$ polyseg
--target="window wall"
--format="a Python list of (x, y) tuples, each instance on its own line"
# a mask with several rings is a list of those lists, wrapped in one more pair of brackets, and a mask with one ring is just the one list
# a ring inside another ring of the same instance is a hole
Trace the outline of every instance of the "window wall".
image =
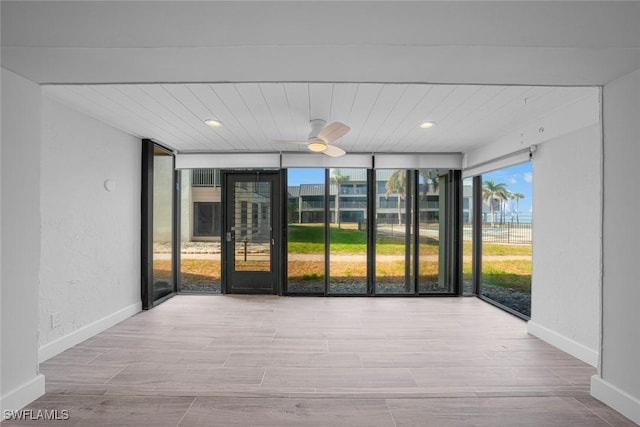
[(149, 309), (173, 295), (176, 290), (176, 250), (175, 219), (176, 215), (175, 206), (175, 182), (174, 159), (173, 153), (150, 140), (144, 139), (142, 143), (141, 210), (141, 300), (143, 309)]
[(447, 227), (450, 223), (449, 219), (456, 213), (452, 211), (450, 204), (451, 190), (449, 182), (449, 171), (436, 169), (420, 169), (418, 173), (418, 222), (419, 228), (418, 289), (420, 293), (455, 293), (455, 284), (448, 273), (451, 260), (447, 255), (448, 237), (451, 233), (447, 232)]
[(463, 241), (462, 277), (463, 295), (470, 296), (474, 294), (473, 268), (474, 236), (473, 228), (474, 220), (474, 195), (473, 178), (465, 178), (462, 184), (462, 193), (463, 193), (461, 218)]
[(174, 291), (173, 246), (173, 200), (174, 177), (173, 154), (157, 146), (153, 150), (153, 185), (152, 189), (153, 209), (152, 215), (153, 239), (153, 271), (152, 275), (153, 291), (153, 301), (157, 301)]
[(402, 169), (382, 169), (375, 172), (376, 191), (375, 196), (376, 211), (375, 248), (375, 294), (415, 294), (414, 271), (414, 230), (413, 211), (414, 187), (413, 183), (414, 177), (413, 171)]
[(531, 162), (502, 169), (482, 175), (482, 185), (481, 258), (480, 295), (526, 317), (530, 317), (531, 303), (532, 239), (532, 173)]
[(180, 258), (179, 291), (187, 293), (221, 293), (221, 287), (221, 194), (220, 169), (186, 169), (180, 171), (180, 186), (181, 190), (180, 211)]
[(326, 260), (325, 251), (326, 247), (325, 236), (325, 194), (326, 190), (325, 181), (325, 169), (311, 168), (292, 168), (287, 170), (287, 180), (288, 184), (287, 199), (287, 292), (293, 294), (325, 294), (325, 264)]
[(329, 228), (329, 293), (345, 295), (368, 294), (368, 251), (367, 238), (368, 186), (367, 169), (343, 169), (331, 168), (329, 172), (330, 221)]
[(345, 168), (288, 168), (287, 173), (287, 285), (285, 292), (291, 294), (371, 295), (457, 294), (460, 275), (455, 271), (462, 268), (457, 258), (458, 240), (454, 238), (458, 212), (452, 201), (457, 200), (458, 177), (448, 170), (426, 169), (422, 170)]

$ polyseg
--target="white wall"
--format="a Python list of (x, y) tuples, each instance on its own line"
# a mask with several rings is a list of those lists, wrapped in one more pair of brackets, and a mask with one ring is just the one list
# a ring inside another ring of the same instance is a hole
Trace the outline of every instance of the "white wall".
[(600, 375), (593, 378), (591, 391), (593, 395), (619, 411), (636, 422), (640, 424), (640, 309), (640, 249), (640, 222), (638, 216), (640, 201), (638, 197), (638, 163), (640, 159), (640, 70), (605, 85), (603, 95), (604, 146), (604, 183), (603, 260), (604, 264), (602, 318), (603, 334)]
[[(40, 285), (40, 360), (44, 360), (107, 328), (140, 310), (140, 237), (141, 145), (138, 139), (44, 97), (43, 102), (43, 118), (41, 177), (42, 239)], [(51, 316), (58, 313), (62, 324), (53, 327)], [(109, 179), (116, 186), (109, 192), (104, 185)]]
[[(3, 395), (2, 388), (2, 317), (0, 314), (0, 410), (4, 409), (2, 403), (1, 405), (1, 400)], [(2, 240), (2, 196), (1, 185), (2, 181), (1, 174), (0, 172), (0, 243)], [(0, 307), (1, 309), (2, 297), (2, 256), (1, 243), (0, 245)], [(1, 166), (2, 152), (2, 136), (0, 131), (0, 164)], [(1, 101), (0, 104), (0, 129), (2, 129), (2, 114)], [(1, 54), (0, 56), (0, 83), (2, 81)], [(1, 16), (2, 4), (0, 1), (0, 23), (1, 21)], [(2, 98), (2, 91), (1, 89), (2, 85), (0, 84), (0, 101)], [(0, 29), (0, 47), (1, 45), (1, 27)]]
[(2, 354), (0, 378), (2, 394), (1, 409), (18, 409), (44, 393), (44, 377), (38, 374), (38, 299), (40, 256), (40, 197), (41, 91), (39, 86), (7, 70), (3, 70), (1, 79), (3, 121), (2, 128), (1, 187), (2, 206), (1, 223), (2, 234), (1, 247), (2, 258), (1, 275), (1, 326)]
[(597, 366), (599, 347), (600, 317), (601, 237), (601, 127), (596, 124), (541, 144), (534, 154), (533, 169), (533, 198), (534, 208), (532, 296), (532, 318), (528, 325), (529, 332), (545, 340), (593, 366)]
[[(469, 176), (482, 170), (489, 170), (496, 165), (527, 156), (526, 150), (533, 145), (537, 146), (533, 163), (533, 202), (534, 208), (532, 294), (532, 317), (528, 325), (528, 332), (594, 366), (598, 362), (600, 325), (601, 235), (601, 164), (602, 160), (599, 93), (599, 88), (585, 88), (585, 98), (540, 117), (533, 118), (522, 128), (513, 130), (497, 141), (466, 153), (463, 160), (463, 175)], [(523, 154), (498, 161), (494, 160), (525, 150)]]

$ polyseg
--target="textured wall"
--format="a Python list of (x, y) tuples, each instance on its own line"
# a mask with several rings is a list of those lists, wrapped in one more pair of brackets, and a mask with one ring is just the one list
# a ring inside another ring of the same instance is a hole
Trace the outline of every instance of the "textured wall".
[[(140, 301), (140, 141), (136, 138), (61, 105), (44, 97), (43, 106), (43, 132), (41, 169), (42, 251), (40, 302), (40, 346), (48, 343)], [(52, 327), (51, 314), (60, 313), (61, 326)], [(105, 180), (111, 180), (115, 187), (109, 192), (105, 187)]]
[(601, 134), (599, 124), (584, 129), (542, 144), (534, 154), (533, 168), (534, 210), (533, 245), (532, 316), (530, 328), (534, 334), (546, 339), (550, 338), (532, 328), (533, 324), (539, 328), (544, 328), (562, 342), (551, 342), (589, 363), (596, 365), (599, 348), (600, 318), (599, 314), (601, 261)]
[(640, 423), (640, 370), (638, 366), (640, 359), (640, 342), (638, 329), (640, 325), (640, 279), (638, 267), (639, 260), (640, 224), (637, 217), (640, 210), (640, 199), (638, 195), (638, 163), (640, 159), (640, 134), (638, 130), (640, 106), (640, 70), (605, 86), (603, 95), (604, 139), (604, 212), (603, 229), (604, 233), (603, 252), (604, 267), (603, 284), (603, 341), (601, 375), (603, 380), (635, 400), (632, 413), (626, 414)]
[(37, 376), (38, 368), (37, 350), (38, 340), (38, 272), (40, 264), (40, 191), (39, 187), (41, 90), (38, 85), (6, 70), (2, 70), (2, 161), (1, 166), (2, 226), (1, 306), (2, 328), (2, 354), (0, 380), (2, 387), (2, 409), (17, 409), (16, 405), (21, 406), (36, 398), (44, 384)]

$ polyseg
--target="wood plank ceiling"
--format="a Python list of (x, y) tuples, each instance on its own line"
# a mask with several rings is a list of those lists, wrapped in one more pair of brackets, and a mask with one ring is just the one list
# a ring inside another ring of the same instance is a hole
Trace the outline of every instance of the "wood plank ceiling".
[[(483, 144), (489, 143), (537, 119), (587, 96), (593, 96), (596, 87), (505, 86), (368, 83), (236, 83), (168, 84), (63, 85), (42, 86), (46, 95), (60, 102), (141, 138), (150, 138), (182, 152), (270, 152), (307, 150), (304, 146), (277, 144), (274, 140), (307, 140), (311, 119), (320, 118), (328, 122), (340, 121), (350, 125), (351, 131), (336, 143), (348, 152), (464, 152)], [(211, 117), (224, 123), (222, 127), (212, 129), (203, 122)], [(418, 126), (428, 120), (438, 122), (436, 127), (426, 130)]]

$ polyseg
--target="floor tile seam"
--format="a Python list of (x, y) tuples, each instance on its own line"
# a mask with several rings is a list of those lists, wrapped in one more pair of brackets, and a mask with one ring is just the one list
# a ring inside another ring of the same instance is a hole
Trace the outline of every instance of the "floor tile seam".
[(580, 400), (574, 397), (572, 399), (576, 401), (582, 406), (587, 409), (587, 410), (605, 423), (611, 427), (616, 427), (616, 426), (612, 424), (601, 416), (596, 412)]
[(547, 371), (552, 375), (556, 377), (566, 383), (567, 386), (576, 386), (578, 385), (574, 382), (555, 372), (553, 368), (548, 368), (548, 367), (544, 369)]
[(228, 353), (227, 351), (227, 356), (221, 366), (222, 367), (227, 367), (227, 363), (231, 357), (231, 355), (234, 353), (230, 351)]
[(263, 371), (260, 383), (258, 386), (261, 387), (263, 387), (263, 384), (266, 376), (267, 370), (266, 366), (265, 368), (264, 366)]
[[(415, 393), (406, 393), (402, 392), (394, 393), (378, 393), (374, 392), (368, 393), (359, 392), (353, 393), (328, 393), (317, 390), (313, 392), (305, 392), (304, 395), (289, 393), (285, 396), (279, 395), (256, 395), (244, 396), (240, 394), (236, 395), (226, 395), (222, 391), (216, 392), (211, 391), (211, 395), (203, 394), (157, 394), (141, 392), (126, 394), (109, 393), (103, 394), (88, 393), (81, 396), (85, 397), (100, 398), (104, 396), (125, 398), (147, 398), (151, 397), (164, 398), (192, 398), (191, 407), (198, 398), (209, 398), (254, 400), (265, 399), (292, 399), (329, 400), (333, 399), (348, 400), (378, 400), (388, 402), (398, 400), (435, 400), (448, 399), (452, 400), (463, 399), (512, 399), (516, 398), (539, 399), (569, 399), (575, 401), (594, 415), (609, 425), (612, 425), (575, 397), (565, 396), (543, 395), (525, 395), (483, 396), (470, 396), (469, 394), (431, 395), (416, 396)], [(76, 397), (76, 395), (68, 394), (47, 393), (43, 398), (57, 398), (61, 396)]]
[(393, 412), (390, 407), (388, 399), (385, 399), (384, 401), (393, 423), (394, 427), (397, 427), (397, 423), (393, 414)]
[(181, 418), (180, 419), (176, 424), (176, 427), (180, 427), (184, 419), (189, 411), (193, 406), (197, 399), (197, 397), (195, 396), (193, 396), (192, 400), (189, 406), (185, 411)]
[(113, 348), (109, 348), (105, 351), (101, 352), (88, 362), (87, 363), (88, 366), (95, 366), (93, 362), (94, 362), (101, 357), (113, 351)]
[(523, 391), (524, 392), (508, 393), (499, 393), (501, 392), (493, 393), (488, 392), (484, 393), (473, 393), (476, 397), (481, 398), (507, 398), (511, 397), (544, 398), (544, 397), (549, 398), (564, 398), (575, 399), (579, 397), (584, 397), (584, 395), (578, 394), (566, 394), (550, 392), (550, 393), (539, 392), (533, 391), (529, 392)]
[(103, 385), (106, 385), (111, 381), (117, 376), (126, 370), (130, 365), (131, 364), (128, 364), (126, 365), (116, 373), (109, 378), (108, 380), (103, 383)]
[[(63, 396), (76, 397), (79, 395), (77, 394), (61, 392), (46, 392), (46, 393), (35, 401), (30, 404), (30, 405), (34, 403), (38, 400), (44, 399)], [(106, 393), (106, 391), (102, 393), (84, 393), (80, 394), (80, 396), (85, 397), (104, 397)]]

